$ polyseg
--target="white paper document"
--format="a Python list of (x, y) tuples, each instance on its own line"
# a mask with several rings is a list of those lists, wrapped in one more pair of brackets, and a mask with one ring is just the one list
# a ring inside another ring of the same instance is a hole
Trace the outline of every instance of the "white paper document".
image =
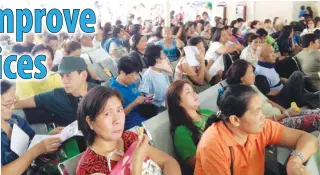
[(30, 144), (28, 148), (28, 150), (29, 150), (37, 144), (41, 142), (43, 140), (50, 138), (57, 137), (57, 135), (35, 135)]
[(14, 152), (19, 156), (23, 155), (27, 150), (29, 143), (30, 138), (29, 137), (20, 127), (15, 124), (14, 123), (11, 138), (10, 149)]
[(77, 121), (75, 121), (69, 125), (62, 130), (59, 134), (53, 135), (35, 135), (28, 149), (28, 150), (32, 148), (34, 146), (39, 143), (43, 140), (50, 138), (54, 138), (59, 137), (61, 141), (62, 142), (63, 142), (74, 136), (83, 136), (83, 134), (78, 129), (78, 125)]
[(186, 46), (185, 48), (184, 46), (184, 50), (186, 57), (187, 61), (190, 67), (191, 66), (199, 66), (200, 64), (200, 63), (196, 57), (196, 55), (199, 55), (200, 53), (196, 46)]

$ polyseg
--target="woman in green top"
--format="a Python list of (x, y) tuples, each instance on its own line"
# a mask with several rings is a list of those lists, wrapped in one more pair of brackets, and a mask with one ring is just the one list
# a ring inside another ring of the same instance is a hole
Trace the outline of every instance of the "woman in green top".
[(167, 91), (167, 97), (166, 97), (169, 116), (171, 123), (171, 127), (175, 149), (181, 159), (188, 165), (193, 168), (194, 168), (196, 161), (195, 154), (196, 156), (196, 148), (202, 134), (206, 128), (207, 120), (215, 113), (211, 111), (203, 109), (199, 109), (199, 105), (198, 96), (194, 91), (189, 81), (185, 80), (177, 80), (170, 85)]

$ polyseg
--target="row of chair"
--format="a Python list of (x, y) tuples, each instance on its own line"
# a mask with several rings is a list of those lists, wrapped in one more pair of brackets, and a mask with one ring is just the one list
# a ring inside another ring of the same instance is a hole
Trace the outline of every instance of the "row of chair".
[[(154, 146), (159, 149), (167, 153), (173, 157), (177, 158), (174, 147), (170, 130), (170, 126), (171, 126), (167, 110), (144, 122), (143, 125), (147, 131), (150, 135)], [(291, 150), (277, 146), (271, 146), (266, 148), (266, 170), (270, 171), (278, 175), (282, 174), (280, 170), (281, 166), (284, 167), (289, 157)], [(200, 108), (205, 109), (209, 109), (215, 111), (219, 110), (216, 103), (218, 95), (218, 88), (227, 86), (226, 80), (200, 93), (199, 96)], [(58, 167), (61, 173), (61, 174), (65, 174), (62, 172), (66, 171), (70, 174), (75, 174), (76, 167), (79, 160), (82, 154), (80, 154), (59, 164)], [(318, 175), (320, 172), (320, 160), (317, 160), (314, 155), (308, 163), (308, 168)], [(37, 133), (41, 132), (41, 133), (45, 132), (43, 125), (40, 124), (36, 125), (32, 125), (32, 127)], [(23, 111), (14, 111), (23, 116)], [(320, 137), (319, 132), (315, 132), (314, 134)], [(135, 127), (129, 130), (135, 132)]]

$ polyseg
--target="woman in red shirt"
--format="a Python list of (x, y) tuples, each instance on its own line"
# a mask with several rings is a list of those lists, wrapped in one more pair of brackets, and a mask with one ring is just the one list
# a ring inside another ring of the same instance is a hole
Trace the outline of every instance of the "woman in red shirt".
[(138, 139), (138, 136), (134, 133), (128, 131), (124, 131), (125, 114), (122, 106), (121, 97), (119, 93), (109, 88), (101, 86), (91, 89), (88, 93), (82, 100), (79, 105), (77, 113), (79, 127), (83, 134), (87, 142), (88, 147), (81, 158), (76, 171), (76, 175), (105, 174), (109, 174), (118, 162), (133, 143), (138, 142), (133, 153), (132, 158), (130, 174), (142, 174), (143, 163), (146, 158), (150, 159), (161, 168), (164, 174), (181, 174), (179, 164), (171, 157), (165, 153), (153, 147), (148, 144), (148, 138), (145, 136)]

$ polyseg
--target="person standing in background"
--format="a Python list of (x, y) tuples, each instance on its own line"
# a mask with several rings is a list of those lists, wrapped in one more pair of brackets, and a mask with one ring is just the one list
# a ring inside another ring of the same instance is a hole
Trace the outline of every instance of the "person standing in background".
[(304, 16), (306, 13), (305, 7), (303, 4), (300, 8), (299, 16), (298, 16), (300, 20), (301, 17), (305, 17)]
[(307, 9), (306, 12), (305, 17), (306, 15), (305, 19), (308, 18), (313, 18), (313, 11), (309, 5), (306, 9)]

